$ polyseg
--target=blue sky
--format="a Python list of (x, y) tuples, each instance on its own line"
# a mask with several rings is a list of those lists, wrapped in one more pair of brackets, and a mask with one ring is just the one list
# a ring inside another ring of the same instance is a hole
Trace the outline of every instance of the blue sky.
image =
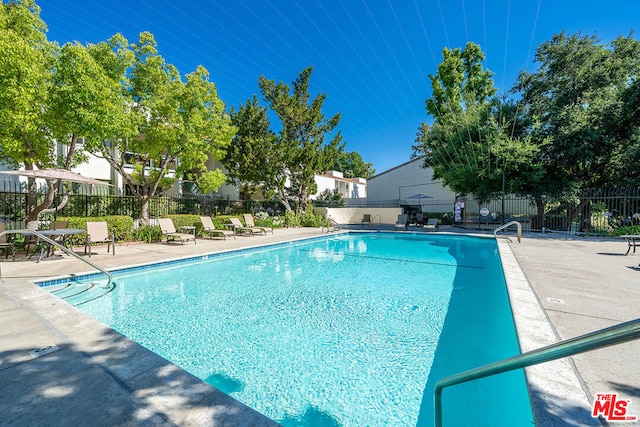
[(493, 72), (495, 84), (501, 92), (509, 90), (521, 70), (535, 71), (534, 54), (537, 46), (561, 31), (595, 34), (605, 43), (620, 35), (626, 36), (640, 26), (640, 2), (636, 0), (582, 1), (552, 0), (172, 0), (35, 0), (42, 10), (41, 16), (49, 27), (48, 38), (62, 44), (69, 41), (100, 43), (119, 31), (131, 42), (137, 41), (140, 31), (150, 31), (156, 38), (160, 53), (184, 75), (202, 64), (208, 69), (226, 106), (238, 106), (259, 92), (257, 82), (260, 75), (290, 84), (305, 67), (313, 66), (310, 94), (327, 93), (323, 111), (328, 116), (341, 112), (340, 126), (348, 151), (356, 151), (380, 173), (409, 160), (418, 125), (429, 121), (423, 105), (430, 94), (429, 74), (435, 74), (444, 47), (463, 47), (469, 40), (478, 43), (487, 56), (485, 66)]

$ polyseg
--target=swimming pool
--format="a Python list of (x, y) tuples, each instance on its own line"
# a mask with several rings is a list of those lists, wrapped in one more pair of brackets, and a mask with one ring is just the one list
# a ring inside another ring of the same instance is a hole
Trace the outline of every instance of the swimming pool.
[[(262, 250), (242, 251), (198, 261), (181, 262), (155, 269), (116, 275), (114, 291), (78, 306), (84, 311), (197, 376), (284, 425), (368, 426), (432, 425), (432, 388), (438, 378), (519, 353), (518, 346), (495, 240), (470, 237), (396, 233), (367, 233), (336, 236)], [(523, 373), (515, 372), (447, 389), (444, 396), (446, 425), (531, 425), (532, 417)]]

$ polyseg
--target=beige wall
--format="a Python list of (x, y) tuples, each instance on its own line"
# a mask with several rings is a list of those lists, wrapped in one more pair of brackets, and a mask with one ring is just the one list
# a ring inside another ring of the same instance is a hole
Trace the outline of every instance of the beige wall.
[(372, 223), (391, 224), (395, 224), (398, 216), (402, 211), (401, 207), (394, 208), (334, 208), (314, 207), (314, 213), (330, 217), (340, 224), (360, 224), (364, 214), (371, 214)]

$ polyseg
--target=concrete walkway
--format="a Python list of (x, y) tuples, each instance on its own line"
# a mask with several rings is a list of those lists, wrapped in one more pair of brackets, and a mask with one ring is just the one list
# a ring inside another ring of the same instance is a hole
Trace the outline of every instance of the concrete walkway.
[[(640, 266), (640, 253), (625, 255), (627, 245), (624, 239), (606, 238), (588, 238), (573, 236), (531, 234), (523, 236), (522, 243), (510, 242), (509, 246), (535, 294), (558, 340), (568, 339), (593, 331), (640, 318)], [(569, 359), (589, 400), (589, 410), (597, 393), (618, 393), (618, 399), (629, 399), (628, 415), (640, 417), (640, 340), (577, 355)], [(574, 408), (574, 412), (584, 412), (584, 408)], [(640, 425), (639, 422), (614, 425)], [(539, 366), (547, 370), (547, 363)]]
[[(3, 423), (18, 425), (169, 425), (266, 426), (277, 425), (251, 409), (232, 399), (32, 284), (34, 280), (89, 271), (88, 266), (71, 257), (65, 256), (36, 264), (32, 261), (0, 262), (0, 325), (0, 417)], [(535, 347), (640, 317), (637, 302), (640, 295), (640, 254), (623, 256), (627, 246), (623, 240), (537, 235), (524, 235), (522, 243), (499, 241), (512, 298), (524, 298), (514, 304), (514, 312), (524, 321), (517, 326), (530, 332), (521, 336), (521, 345)], [(577, 356), (571, 361), (540, 368), (528, 376), (551, 376), (535, 383), (532, 393), (544, 403), (538, 409), (546, 414), (538, 418), (538, 425), (583, 425), (579, 420), (589, 420), (590, 399), (598, 392), (617, 393), (630, 400), (629, 412), (640, 415), (640, 368), (637, 363), (640, 343), (634, 342)], [(115, 257), (106, 253), (106, 247), (95, 247), (91, 261), (105, 268), (144, 263), (322, 235), (321, 229), (280, 229), (273, 235), (221, 240), (198, 239), (196, 245), (137, 244), (117, 245)], [(565, 404), (566, 393), (558, 384), (558, 377), (568, 377), (576, 385), (576, 369), (579, 404)]]

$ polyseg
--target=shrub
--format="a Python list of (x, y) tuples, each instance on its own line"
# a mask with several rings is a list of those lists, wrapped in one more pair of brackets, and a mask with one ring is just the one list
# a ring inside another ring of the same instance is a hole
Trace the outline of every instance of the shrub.
[(146, 225), (139, 227), (135, 230), (133, 234), (134, 240), (149, 243), (161, 241), (163, 235), (162, 230), (159, 226)]
[[(58, 217), (56, 220), (68, 222), (68, 228), (81, 229), (86, 229), (86, 222), (96, 222), (107, 221), (109, 232), (114, 234), (116, 241), (126, 241), (132, 239), (134, 230), (134, 223), (132, 218), (128, 216), (115, 215), (113, 216), (89, 217)], [(67, 242), (75, 246), (83, 245), (86, 238), (86, 233), (68, 236)]]

